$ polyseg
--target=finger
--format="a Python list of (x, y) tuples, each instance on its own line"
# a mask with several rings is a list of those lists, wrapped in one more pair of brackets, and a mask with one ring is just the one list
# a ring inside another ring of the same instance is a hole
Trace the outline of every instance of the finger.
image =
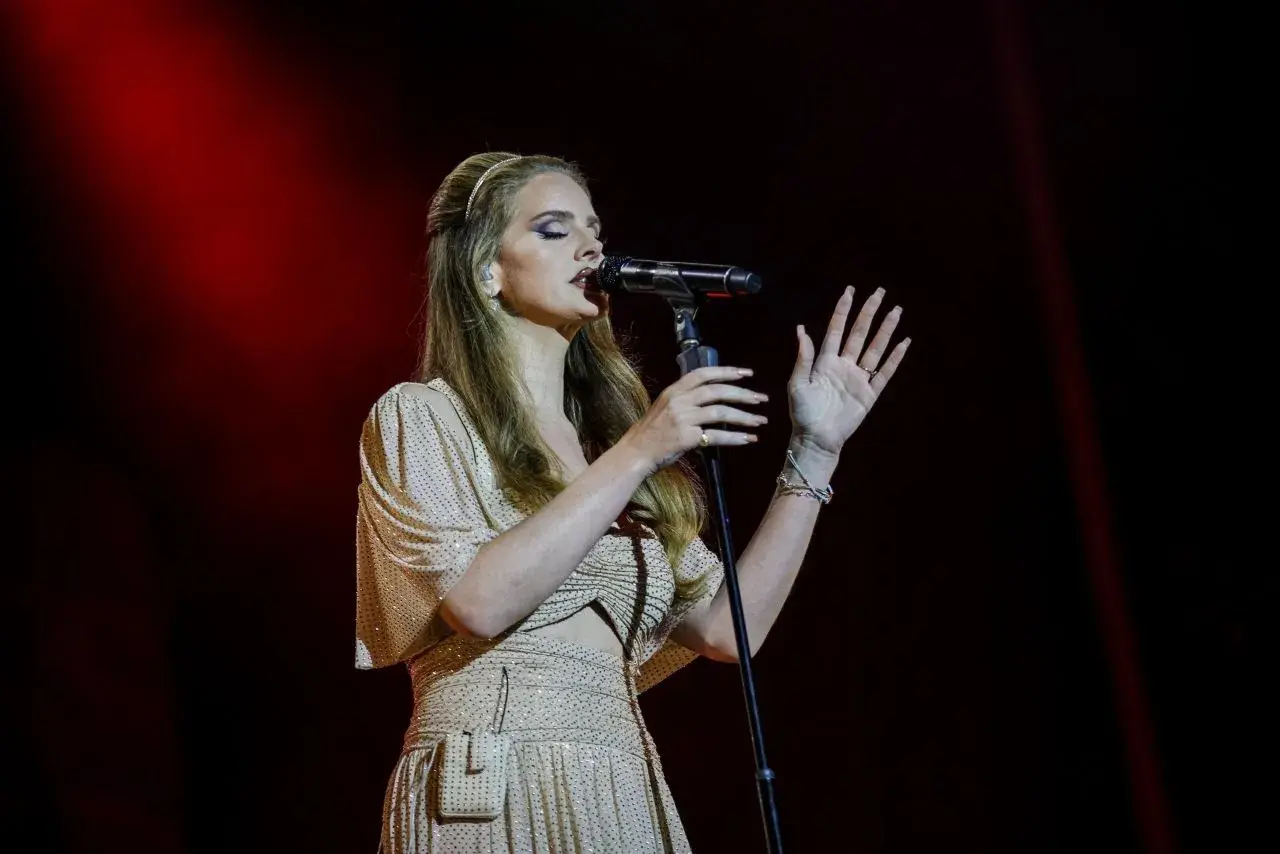
[(808, 382), (811, 373), (814, 355), (813, 343), (806, 332), (803, 325), (798, 325), (797, 329), (798, 349), (797, 359), (790, 380), (792, 386), (800, 385)]
[(820, 355), (833, 355), (840, 352), (840, 344), (843, 338), (848, 317), (852, 307), (854, 288), (848, 286), (838, 301), (829, 323), (828, 327), (822, 346)]
[(717, 383), (713, 383), (696, 388), (690, 392), (689, 401), (696, 406), (702, 406), (717, 402), (732, 402), (746, 404), (756, 404), (768, 401), (768, 396), (762, 393), (739, 386)]
[(692, 422), (700, 426), (711, 424), (729, 424), (752, 427), (764, 425), (769, 421), (766, 416), (755, 413), (751, 413), (726, 405), (712, 405), (697, 408), (692, 414)]
[(880, 305), (884, 295), (884, 288), (879, 288), (867, 299), (854, 322), (853, 328), (841, 354), (843, 356), (856, 358), (860, 354), (875, 313)]
[(726, 366), (710, 366), (698, 368), (686, 374), (667, 387), (675, 392), (686, 391), (711, 382), (729, 382), (736, 381), (753, 374), (752, 369)]
[(900, 306), (895, 306), (884, 319), (859, 362), (860, 367), (868, 371), (872, 371), (876, 369), (901, 318), (902, 310)]
[[(754, 434), (743, 432), (728, 431), (715, 429), (708, 429), (702, 432), (708, 437), (708, 446), (740, 446), (758, 441), (758, 437)], [(700, 444), (696, 443), (691, 447), (698, 448)]]
[(882, 367), (872, 379), (871, 384), (873, 390), (878, 395), (892, 378), (898, 366), (904, 357), (911, 342), (911, 338), (906, 338), (895, 347)]

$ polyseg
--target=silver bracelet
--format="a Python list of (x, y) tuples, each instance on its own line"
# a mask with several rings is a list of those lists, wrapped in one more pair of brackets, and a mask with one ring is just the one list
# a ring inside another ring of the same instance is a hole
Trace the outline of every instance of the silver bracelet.
[(787, 462), (795, 471), (803, 481), (803, 485), (793, 484), (786, 479), (785, 474), (780, 474), (776, 479), (779, 486), (779, 493), (783, 495), (795, 495), (815, 498), (825, 505), (831, 501), (835, 490), (829, 485), (821, 489), (813, 486), (798, 465), (792, 451), (788, 449), (786, 453)]

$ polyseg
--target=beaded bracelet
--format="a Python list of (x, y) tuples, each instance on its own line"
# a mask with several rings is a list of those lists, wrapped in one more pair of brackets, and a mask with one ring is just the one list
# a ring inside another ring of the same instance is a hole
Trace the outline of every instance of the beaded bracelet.
[(787, 461), (803, 481), (803, 485), (793, 484), (786, 479), (785, 474), (781, 474), (776, 478), (781, 495), (795, 495), (816, 498), (824, 505), (829, 503), (833, 497), (834, 491), (830, 485), (820, 489), (813, 486), (801, 470), (798, 465), (792, 451), (788, 449), (786, 453)]

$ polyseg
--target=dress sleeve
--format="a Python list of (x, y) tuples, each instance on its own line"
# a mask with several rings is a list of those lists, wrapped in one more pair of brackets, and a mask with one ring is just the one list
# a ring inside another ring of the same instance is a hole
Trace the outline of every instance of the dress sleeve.
[(701, 579), (692, 598), (676, 597), (671, 609), (661, 622), (646, 646), (647, 656), (640, 665), (636, 680), (637, 692), (643, 692), (694, 660), (698, 655), (670, 638), (671, 634), (687, 614), (697, 608), (707, 605), (717, 594), (723, 582), (724, 568), (718, 556), (707, 547), (700, 537), (695, 537), (686, 548), (673, 574), (683, 583)]
[(372, 408), (362, 430), (360, 453), (362, 477), (358, 493), (356, 583), (356, 668), (365, 669), (381, 667), (409, 658), (449, 631), (436, 617), (439, 604), (484, 543), (496, 536), (480, 503), (467, 447), (451, 433), (423, 396), (396, 388), (386, 393)]

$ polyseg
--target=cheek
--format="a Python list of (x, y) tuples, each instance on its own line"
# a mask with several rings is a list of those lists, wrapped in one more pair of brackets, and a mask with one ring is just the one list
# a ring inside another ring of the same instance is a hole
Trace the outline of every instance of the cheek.
[(519, 253), (513, 253), (504, 265), (510, 287), (520, 296), (532, 296), (547, 289), (561, 278), (562, 267), (552, 245), (530, 247)]

